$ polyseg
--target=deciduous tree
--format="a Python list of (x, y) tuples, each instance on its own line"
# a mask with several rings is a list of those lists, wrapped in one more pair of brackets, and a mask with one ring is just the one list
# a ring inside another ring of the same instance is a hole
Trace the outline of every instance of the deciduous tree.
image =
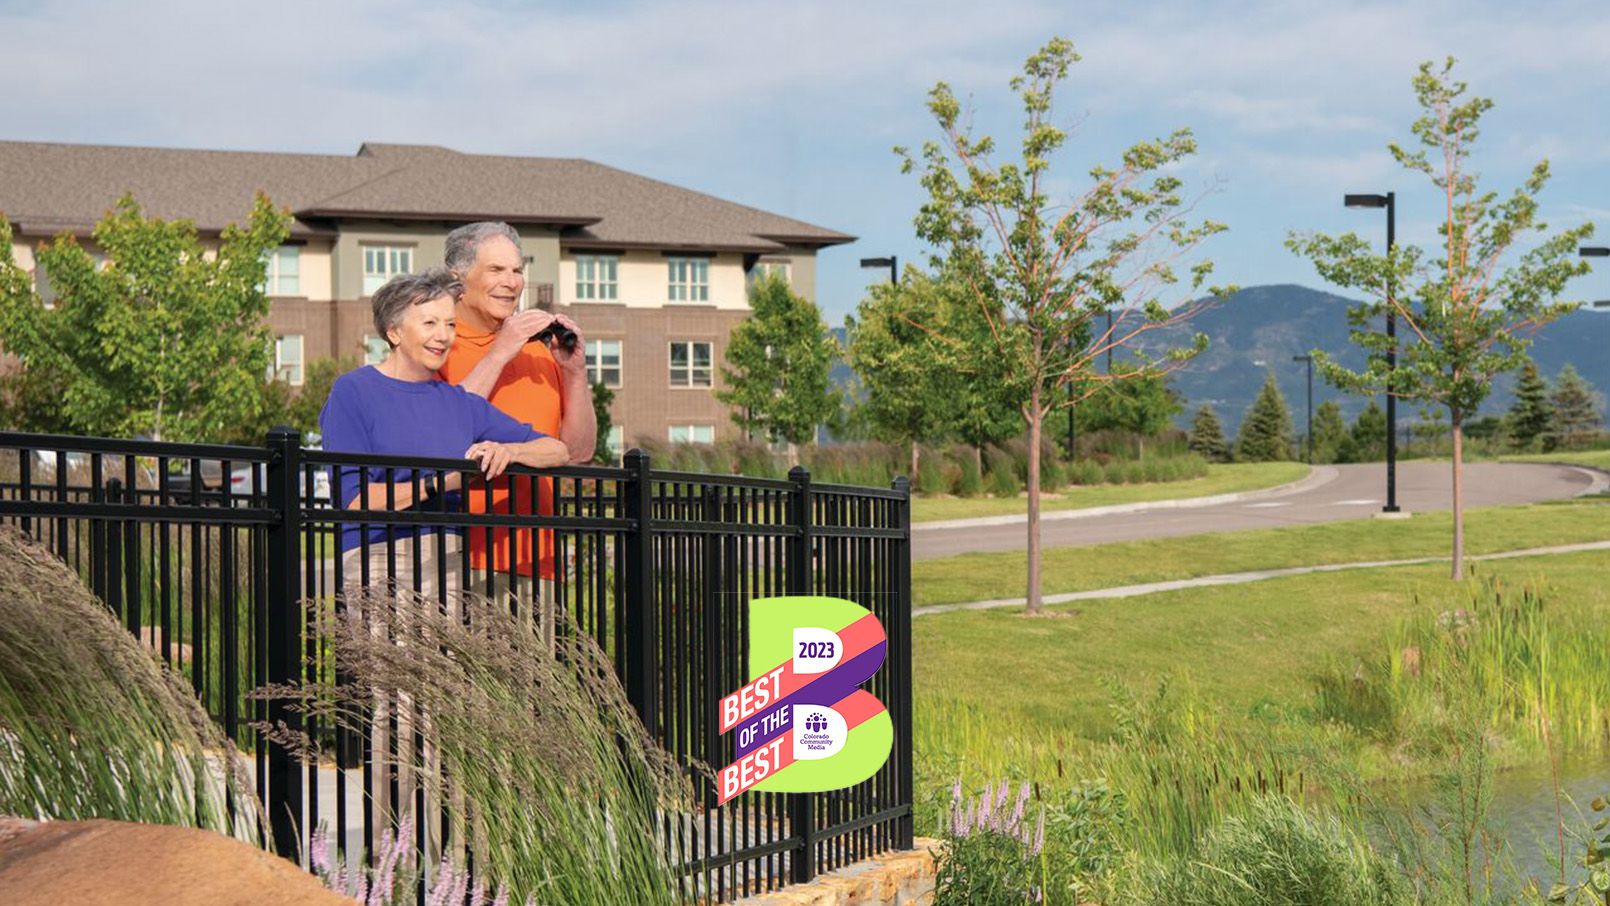
[(271, 351), (266, 325), (268, 302), (260, 287), (265, 275), (264, 256), (286, 237), (290, 216), (259, 194), (245, 223), (225, 228), (215, 254), (209, 254), (191, 221), (147, 218), (132, 197), (126, 196), (92, 229), (93, 240), (105, 256), (102, 264), (67, 233), (39, 247), (37, 258), (55, 293), (54, 305), (46, 307), (12, 258), (10, 225), (0, 215), (0, 329), (6, 348), (30, 374), (47, 376), (58, 427), (78, 433), (119, 437), (145, 435), (164, 440), (215, 441), (256, 415)]
[[(1571, 309), (1555, 302), (1571, 278), (1587, 271), (1575, 250), (1593, 232), (1591, 223), (1545, 236), (1548, 227), (1539, 218), (1538, 197), (1550, 177), (1547, 161), (1537, 164), (1525, 182), (1506, 197), (1481, 188), (1469, 164), (1482, 117), (1493, 105), (1487, 98), (1467, 97), (1467, 84), (1453, 79), (1453, 58), (1441, 65), (1422, 64), (1413, 85), (1422, 112), (1411, 128), (1419, 149), (1390, 144), (1390, 153), (1400, 165), (1429, 179), (1442, 199), (1441, 250), (1433, 256), (1412, 245), (1399, 245), (1389, 258), (1373, 253), (1370, 243), (1355, 234), (1292, 236), (1289, 247), (1312, 260), (1326, 281), (1366, 293), (1368, 300), (1350, 310), (1351, 337), (1368, 355), (1365, 369), (1353, 372), (1319, 349), (1313, 352), (1316, 364), (1335, 385), (1360, 392), (1381, 392), (1446, 409), (1452, 441), (1453, 533), (1451, 574), (1456, 580), (1464, 576), (1463, 465), (1463, 425), (1486, 398), (1497, 375), (1523, 367), (1532, 332)], [(1395, 313), (1399, 326), (1397, 368), (1388, 369), (1387, 354), (1393, 343), (1379, 327), (1388, 311)]]
[(813, 441), (817, 426), (827, 421), (839, 404), (838, 394), (831, 388), (829, 376), (836, 345), (815, 304), (793, 292), (784, 278), (775, 274), (752, 283), (749, 294), (752, 313), (732, 331), (721, 370), (724, 386), (714, 391), (717, 398), (731, 407), (733, 420), (746, 431), (757, 432), (772, 440), (788, 441), (797, 456), (797, 446)]
[[(1024, 388), (1019, 409), (1031, 450), (1039, 450), (1046, 416), (1118, 377), (1101, 374), (1095, 364), (1111, 348), (1129, 348), (1134, 378), (1176, 366), (1206, 346), (1200, 334), (1192, 345), (1142, 354), (1135, 341), (1152, 330), (1185, 322), (1207, 303), (1200, 295), (1212, 265), (1204, 260), (1191, 265), (1182, 279), (1175, 266), (1205, 239), (1224, 228), (1210, 221), (1196, 222), (1174, 166), (1195, 151), (1195, 140), (1187, 129), (1130, 147), (1115, 166), (1094, 166), (1086, 187), (1068, 191), (1069, 180), (1052, 169), (1069, 136), (1053, 117), (1054, 95), (1078, 57), (1069, 41), (1056, 37), (1027, 59), (1021, 74), (1010, 82), (1024, 109), (1022, 138), (1011, 160), (998, 160), (993, 138), (975, 135), (955, 93), (942, 81), (930, 92), (928, 107), (939, 127), (941, 139), (924, 143), (919, 155), (898, 148), (906, 172), (918, 172), (927, 197), (915, 220), (918, 236), (934, 247), (936, 267), (964, 287), (981, 330), (950, 338), (954, 346), (967, 346), (975, 334), (988, 337), (980, 351), (1001, 357)], [(1040, 456), (1028, 457), (1027, 612), (1041, 611)], [(1111, 309), (1117, 314), (1110, 330), (1095, 324)]]

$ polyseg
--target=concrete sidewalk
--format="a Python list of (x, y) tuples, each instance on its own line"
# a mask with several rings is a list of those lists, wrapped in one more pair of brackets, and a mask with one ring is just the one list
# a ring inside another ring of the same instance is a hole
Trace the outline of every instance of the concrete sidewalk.
[[(1197, 508), (1278, 497), (1307, 491), (1324, 485), (1336, 479), (1339, 473), (1332, 466), (1313, 466), (1308, 475), (1296, 481), (1264, 489), (1206, 496), (1158, 500), (1041, 512), (1041, 522), (1137, 513), (1157, 510)], [(913, 532), (1019, 524), (1027, 524), (1027, 513), (996, 516), (917, 522), (912, 525)]]
[[(1355, 562), (1296, 567), (1213, 575), (1043, 596), (1044, 605), (1053, 605), (1080, 601), (1125, 598), (1156, 593), (1214, 586), (1242, 584), (1290, 576), (1387, 567), (1410, 566), (1449, 562), (1451, 557), (1424, 557), (1411, 559)], [(1593, 542), (1517, 550), (1465, 557), (1467, 561), (1474, 562), (1592, 551), (1610, 550), (1610, 541)], [(1026, 598), (1008, 598), (955, 604), (933, 605), (913, 608), (913, 617), (969, 610), (984, 610), (1026, 606)]]

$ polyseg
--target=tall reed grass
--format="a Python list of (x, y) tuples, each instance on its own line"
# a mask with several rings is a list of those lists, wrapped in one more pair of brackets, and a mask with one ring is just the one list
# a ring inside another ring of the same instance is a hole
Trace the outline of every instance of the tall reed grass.
[(0, 813), (43, 819), (101, 818), (205, 828), (257, 843), (263, 839), (263, 814), (239, 755), (196, 700), (188, 686), (168, 670), (87, 591), (74, 573), (44, 548), (9, 527), (0, 527)]

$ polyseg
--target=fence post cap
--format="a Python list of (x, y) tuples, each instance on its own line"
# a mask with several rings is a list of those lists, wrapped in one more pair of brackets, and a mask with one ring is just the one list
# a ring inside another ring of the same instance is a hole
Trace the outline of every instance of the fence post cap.
[(802, 464), (792, 467), (788, 473), (789, 480), (797, 482), (807, 481), (810, 477), (810, 471)]
[(909, 495), (910, 491), (910, 480), (907, 476), (901, 475), (894, 478), (892, 482), (892, 489), (896, 492)]
[(285, 425), (277, 425), (270, 428), (267, 435), (270, 442), (278, 441), (287, 439), (300, 440), (301, 432), (295, 428)]
[(644, 468), (649, 464), (650, 458), (649, 453), (638, 447), (633, 447), (625, 452), (623, 456), (623, 463), (636, 467), (640, 464)]

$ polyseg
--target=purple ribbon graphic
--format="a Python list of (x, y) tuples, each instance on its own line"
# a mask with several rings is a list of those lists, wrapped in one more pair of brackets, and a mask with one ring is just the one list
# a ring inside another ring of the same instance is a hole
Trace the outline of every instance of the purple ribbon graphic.
[(886, 658), (887, 640), (877, 643), (848, 661), (839, 664), (773, 705), (740, 724), (736, 729), (737, 748), (735, 758), (741, 758), (792, 727), (792, 706), (808, 704), (830, 706), (842, 700), (874, 675)]

